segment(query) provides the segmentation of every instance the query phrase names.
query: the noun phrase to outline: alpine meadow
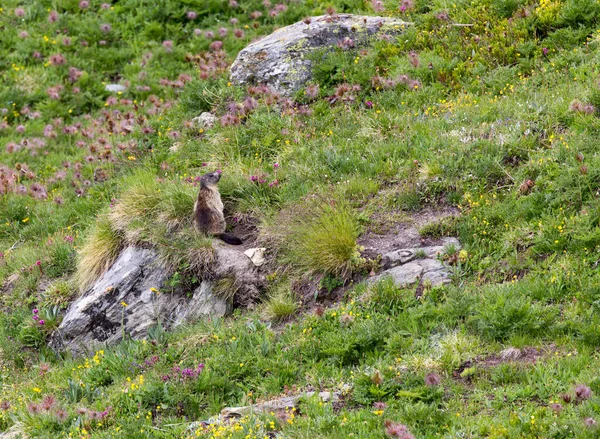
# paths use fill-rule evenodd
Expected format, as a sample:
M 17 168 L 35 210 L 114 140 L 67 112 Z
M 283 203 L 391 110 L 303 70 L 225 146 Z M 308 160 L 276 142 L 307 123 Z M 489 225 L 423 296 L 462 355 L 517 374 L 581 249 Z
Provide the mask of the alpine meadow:
M 600 438 L 600 0 L 106 0 L 1 0 L 0 9 L 0 438 L 30 438 L 431 439 Z M 228 233 L 244 243 L 233 247 L 195 227 L 195 204 L 207 173 L 213 175 L 212 191 L 221 197 Z M 269 55 L 293 37 L 303 39 L 274 62 Z

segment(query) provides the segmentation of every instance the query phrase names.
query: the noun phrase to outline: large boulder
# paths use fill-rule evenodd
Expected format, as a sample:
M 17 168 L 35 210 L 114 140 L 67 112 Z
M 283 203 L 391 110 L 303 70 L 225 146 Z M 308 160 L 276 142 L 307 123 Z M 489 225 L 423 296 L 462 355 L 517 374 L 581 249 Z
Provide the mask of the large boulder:
M 410 24 L 398 19 L 374 16 L 362 16 L 347 14 L 332 16 L 320 16 L 311 18 L 310 23 L 300 22 L 277 30 L 270 35 L 251 44 L 240 52 L 231 67 L 231 81 L 240 84 L 257 85 L 266 84 L 283 95 L 290 95 L 302 88 L 311 77 L 312 62 L 309 55 L 316 50 L 336 48 L 340 43 L 343 47 L 353 46 L 362 46 L 382 35 L 392 35 L 399 34 Z
M 92 350 L 101 345 L 113 344 L 121 340 L 124 335 L 137 339 L 147 336 L 149 329 L 159 324 L 168 329 L 189 320 L 205 316 L 221 317 L 230 312 L 232 305 L 231 297 L 215 294 L 215 286 L 224 279 L 233 280 L 237 291 L 240 295 L 257 296 L 262 285 L 263 277 L 242 250 L 233 249 L 220 244 L 215 247 L 216 258 L 210 279 L 202 280 L 194 291 L 160 292 L 172 274 L 159 263 L 157 254 L 154 250 L 134 247 L 124 249 L 108 271 L 90 288 L 70 306 L 60 326 L 52 335 L 50 345 L 56 349 L 67 349 L 76 354 Z

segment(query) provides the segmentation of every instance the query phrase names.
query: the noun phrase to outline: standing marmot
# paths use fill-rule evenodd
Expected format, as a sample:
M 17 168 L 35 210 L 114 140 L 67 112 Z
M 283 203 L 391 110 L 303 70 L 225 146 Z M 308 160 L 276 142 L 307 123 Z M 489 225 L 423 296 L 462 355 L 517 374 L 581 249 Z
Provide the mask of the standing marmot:
M 217 184 L 221 177 L 220 172 L 212 172 L 202 176 L 200 180 L 200 190 L 194 206 L 194 224 L 202 232 L 218 237 L 228 244 L 239 245 L 243 243 L 242 240 L 230 234 L 225 233 L 226 228 L 226 224 L 223 212 L 223 204 L 217 186 Z

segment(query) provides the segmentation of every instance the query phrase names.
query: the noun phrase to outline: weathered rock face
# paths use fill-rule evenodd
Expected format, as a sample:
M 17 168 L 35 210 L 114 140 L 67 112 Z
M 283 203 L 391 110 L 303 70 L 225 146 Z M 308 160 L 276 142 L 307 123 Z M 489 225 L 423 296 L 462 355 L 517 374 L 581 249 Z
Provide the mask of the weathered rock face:
M 171 328 L 185 321 L 203 316 L 225 316 L 231 309 L 231 302 L 213 294 L 214 284 L 224 277 L 235 278 L 240 294 L 257 294 L 264 280 L 250 260 L 242 251 L 221 246 L 215 246 L 216 258 L 214 273 L 210 280 L 203 280 L 190 297 L 183 292 L 177 293 L 158 293 L 171 275 L 157 261 L 157 254 L 154 250 L 131 247 L 126 248 L 111 267 L 98 281 L 70 306 L 60 326 L 52 336 L 51 345 L 57 349 L 68 349 L 74 353 L 79 353 L 91 350 L 101 344 L 112 344 L 121 340 L 124 333 L 135 339 L 146 337 L 149 329 L 159 323 L 166 328 Z
M 434 286 L 445 284 L 450 282 L 449 274 L 447 268 L 437 259 L 437 255 L 443 253 L 445 245 L 452 245 L 459 250 L 460 244 L 458 240 L 454 238 L 443 238 L 444 245 L 427 247 L 398 249 L 383 255 L 382 260 L 384 271 L 368 280 L 370 282 L 376 282 L 390 275 L 395 283 L 400 286 L 408 286 L 417 282 L 421 279 L 424 281 L 428 281 Z
M 336 48 L 338 44 L 360 46 L 381 35 L 390 35 L 399 34 L 410 24 L 397 19 L 373 16 L 360 16 L 348 14 L 343 14 L 333 18 L 326 16 L 313 17 L 308 25 L 301 22 L 279 29 L 268 36 L 248 46 L 240 52 L 231 67 L 231 81 L 240 84 L 265 84 L 270 86 L 281 94 L 289 96 L 301 88 L 311 77 L 312 62 L 308 55 L 316 50 Z

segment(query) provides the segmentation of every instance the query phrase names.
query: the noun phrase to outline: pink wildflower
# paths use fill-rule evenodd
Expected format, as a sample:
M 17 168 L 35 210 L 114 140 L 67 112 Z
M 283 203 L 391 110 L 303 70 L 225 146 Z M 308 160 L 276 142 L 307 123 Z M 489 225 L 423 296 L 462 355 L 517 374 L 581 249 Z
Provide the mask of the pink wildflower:
M 174 43 L 170 40 L 164 40 L 162 44 L 166 52 L 172 52 L 173 44 Z

